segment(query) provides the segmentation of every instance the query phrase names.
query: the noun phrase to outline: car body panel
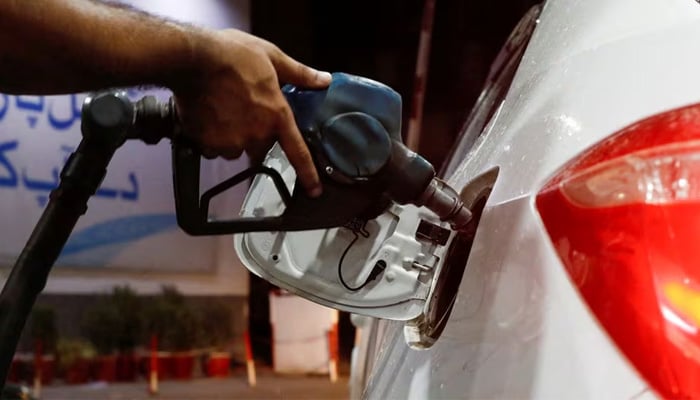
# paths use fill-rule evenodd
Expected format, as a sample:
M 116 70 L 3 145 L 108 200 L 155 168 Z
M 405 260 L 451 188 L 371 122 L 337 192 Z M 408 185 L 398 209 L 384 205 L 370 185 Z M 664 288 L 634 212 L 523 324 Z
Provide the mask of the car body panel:
M 700 58 L 697 51 L 700 34 L 700 5 L 691 0 L 549 0 L 545 5 L 538 24 L 506 99 L 470 151 L 453 155 L 453 167 L 448 169 L 447 181 L 458 190 L 481 173 L 498 166 L 499 175 L 483 214 L 454 308 L 442 336 L 430 349 L 418 351 L 406 346 L 401 322 L 371 320 L 362 331 L 360 366 L 354 365 L 354 375 L 361 372 L 365 379 L 353 379 L 365 389 L 352 391 L 370 399 L 405 398 L 566 398 L 615 399 L 656 397 L 594 318 L 561 265 L 534 206 L 534 195 L 557 168 L 596 142 L 634 121 L 672 108 L 700 101 Z
M 549 268 L 559 263 L 549 244 L 539 239 L 543 233 L 528 197 L 500 204 L 497 212 L 487 211 L 482 218 L 480 231 L 471 254 L 481 262 L 469 262 L 456 303 L 444 332 L 430 350 L 416 351 L 408 348 L 402 338 L 400 324 L 387 323 L 386 332 L 366 388 L 369 398 L 538 398 L 626 398 L 645 389 L 644 385 L 596 323 L 571 284 L 563 268 Z M 482 246 L 484 242 L 514 244 L 513 250 L 504 252 L 501 246 Z

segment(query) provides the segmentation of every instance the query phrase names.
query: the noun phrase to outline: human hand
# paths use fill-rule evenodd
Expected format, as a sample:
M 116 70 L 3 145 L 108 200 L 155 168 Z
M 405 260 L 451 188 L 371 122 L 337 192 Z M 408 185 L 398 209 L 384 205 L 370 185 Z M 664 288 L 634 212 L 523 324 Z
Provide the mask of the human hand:
M 263 155 L 277 139 L 294 169 L 302 184 L 310 196 L 315 197 L 321 194 L 320 181 L 309 151 L 296 125 L 293 114 L 280 89 L 281 82 L 309 88 L 325 88 L 331 83 L 331 75 L 326 72 L 321 72 L 302 64 L 288 56 L 271 43 L 238 30 L 230 29 L 207 34 L 205 40 L 195 47 L 194 78 L 182 79 L 172 87 L 184 131 L 198 142 L 207 157 L 220 156 L 229 159 L 238 158 L 244 150 L 251 156 Z

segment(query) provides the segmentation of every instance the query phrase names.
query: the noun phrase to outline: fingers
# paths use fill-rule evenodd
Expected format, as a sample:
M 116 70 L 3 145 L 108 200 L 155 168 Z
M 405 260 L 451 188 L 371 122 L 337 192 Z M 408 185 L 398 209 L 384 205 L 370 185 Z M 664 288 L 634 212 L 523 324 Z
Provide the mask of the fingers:
M 269 139 L 261 141 L 254 142 L 247 146 L 246 151 L 251 160 L 262 161 L 270 149 L 275 143 L 275 137 L 270 137 Z
M 242 155 L 243 151 L 239 148 L 226 148 L 228 149 L 223 149 L 219 151 L 219 153 L 224 159 L 229 160 L 233 160 L 237 159 Z
M 280 119 L 279 136 L 278 140 L 287 157 L 294 168 L 299 179 L 310 197 L 317 197 L 322 193 L 322 189 L 319 178 L 310 153 L 306 144 L 297 127 L 292 113 L 289 107 L 285 107 Z
M 332 77 L 330 73 L 314 69 L 301 63 L 290 57 L 277 48 L 275 48 L 270 57 L 273 64 L 277 72 L 279 79 L 283 82 L 292 84 L 298 86 L 312 88 L 325 88 L 331 83 Z
M 291 110 L 285 102 L 284 111 L 281 115 L 278 140 L 306 191 L 312 197 L 319 197 L 322 192 L 322 187 L 309 150 L 302 136 L 297 127 Z M 269 55 L 280 81 L 302 87 L 322 89 L 329 86 L 333 77 L 330 73 L 314 69 L 301 63 L 287 55 L 278 48 L 274 47 Z
M 218 153 L 217 151 L 207 148 L 202 148 L 201 150 L 201 154 L 205 159 L 209 159 L 209 160 L 217 158 L 219 154 Z

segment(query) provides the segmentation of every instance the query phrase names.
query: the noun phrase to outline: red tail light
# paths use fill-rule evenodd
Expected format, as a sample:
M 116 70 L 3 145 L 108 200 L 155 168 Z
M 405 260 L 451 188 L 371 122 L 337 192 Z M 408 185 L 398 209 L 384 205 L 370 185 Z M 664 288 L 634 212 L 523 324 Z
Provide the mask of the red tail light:
M 549 235 L 573 282 L 598 320 L 621 350 L 656 392 L 667 398 L 700 398 L 700 104 L 660 114 L 631 125 L 594 146 L 563 167 L 536 197 L 536 205 Z

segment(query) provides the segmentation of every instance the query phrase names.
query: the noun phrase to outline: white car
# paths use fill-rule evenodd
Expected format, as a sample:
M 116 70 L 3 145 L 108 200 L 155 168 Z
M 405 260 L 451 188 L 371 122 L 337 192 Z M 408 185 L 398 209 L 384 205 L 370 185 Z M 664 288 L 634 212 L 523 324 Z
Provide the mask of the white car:
M 284 233 L 252 233 L 236 236 L 235 245 L 245 264 L 258 275 L 311 300 L 356 314 L 352 317 L 362 332 L 354 357 L 351 383 L 353 397 L 376 399 L 489 398 L 595 399 L 700 398 L 700 251 L 700 139 L 700 89 L 700 4 L 693 0 L 548 0 L 525 16 L 494 63 L 489 80 L 441 174 L 474 210 L 475 232 L 451 235 L 445 245 L 417 236 L 420 224 L 446 227 L 419 207 L 395 205 L 366 228 L 367 237 L 348 253 L 353 236 L 347 229 Z M 242 213 L 256 215 L 281 211 L 267 178 L 257 178 L 248 195 Z M 355 284 L 366 282 L 378 260 L 385 261 L 384 273 L 361 290 L 351 291 L 338 282 L 339 274 Z M 294 178 L 279 152 L 271 152 L 267 163 L 284 171 L 287 183 Z M 341 253 L 348 256 L 342 269 L 337 259 Z

